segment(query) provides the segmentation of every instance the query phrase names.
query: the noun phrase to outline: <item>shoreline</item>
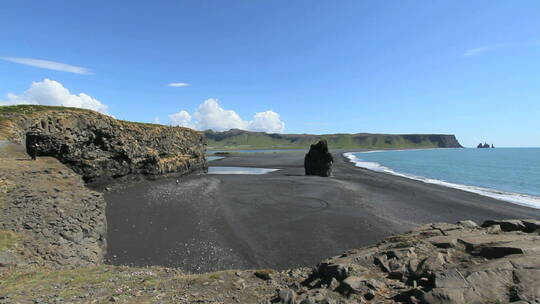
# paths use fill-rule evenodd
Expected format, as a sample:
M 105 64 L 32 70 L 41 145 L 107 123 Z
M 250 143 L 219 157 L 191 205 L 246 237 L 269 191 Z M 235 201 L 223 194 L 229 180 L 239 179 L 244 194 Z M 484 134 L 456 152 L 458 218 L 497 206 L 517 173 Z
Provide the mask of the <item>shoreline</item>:
M 540 209 L 540 197 L 515 192 L 511 192 L 497 189 L 457 183 L 437 179 L 400 172 L 376 162 L 363 161 L 357 158 L 353 153 L 360 153 L 383 152 L 386 150 L 375 150 L 371 151 L 363 151 L 345 152 L 341 155 L 346 158 L 353 166 L 381 173 L 407 178 L 413 180 L 420 181 L 424 183 L 438 185 L 473 193 L 492 198 L 506 202 L 536 209 Z M 431 149 L 414 149 L 417 150 L 433 150 Z M 396 151 L 411 151 L 409 150 L 393 150 Z
M 209 166 L 228 166 L 272 168 L 280 170 L 260 175 L 236 175 L 232 174 L 214 175 L 201 174 L 182 177 L 178 185 L 175 178 L 144 181 L 104 193 L 107 203 L 107 219 L 109 224 L 107 261 L 115 265 L 133 265 L 138 266 L 157 265 L 180 268 L 187 272 L 200 273 L 228 269 L 254 269 L 263 268 L 282 269 L 313 265 L 323 259 L 351 249 L 374 244 L 391 235 L 405 232 L 415 227 L 434 222 L 455 222 L 468 219 L 479 222 L 490 219 L 523 218 L 540 218 L 540 210 L 507 203 L 472 193 L 372 171 L 354 166 L 341 154 L 348 151 L 335 151 L 334 177 L 327 178 L 304 175 L 303 160 L 305 151 L 236 154 L 211 162 Z

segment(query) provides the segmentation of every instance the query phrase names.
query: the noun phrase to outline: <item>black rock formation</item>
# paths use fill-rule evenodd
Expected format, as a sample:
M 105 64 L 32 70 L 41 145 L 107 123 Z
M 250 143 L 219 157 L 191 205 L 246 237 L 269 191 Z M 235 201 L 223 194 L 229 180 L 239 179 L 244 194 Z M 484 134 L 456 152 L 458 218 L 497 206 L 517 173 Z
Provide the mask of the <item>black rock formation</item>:
M 477 146 L 477 148 L 494 148 L 493 144 L 489 145 L 491 144 L 486 143 L 482 144 L 483 143 L 479 143 Z
M 122 177 L 133 174 L 144 175 L 150 178 L 165 174 L 182 175 L 207 170 L 206 154 L 206 142 L 203 134 L 187 128 L 128 122 L 115 119 L 109 116 L 90 111 L 74 111 L 67 109 L 37 112 L 31 115 L 26 115 L 19 113 L 0 113 L 0 121 L 4 120 L 9 122 L 6 132 L 12 141 L 26 144 L 28 154 L 32 155 L 36 151 L 38 156 L 53 156 L 82 176 L 86 182 L 91 182 Z
M 331 154 L 328 150 L 328 145 L 326 140 L 320 140 L 317 144 L 312 144 L 308 153 L 306 154 L 304 162 L 305 172 L 306 175 L 316 175 L 326 177 L 331 176 L 332 167 L 333 163 L 333 158 Z

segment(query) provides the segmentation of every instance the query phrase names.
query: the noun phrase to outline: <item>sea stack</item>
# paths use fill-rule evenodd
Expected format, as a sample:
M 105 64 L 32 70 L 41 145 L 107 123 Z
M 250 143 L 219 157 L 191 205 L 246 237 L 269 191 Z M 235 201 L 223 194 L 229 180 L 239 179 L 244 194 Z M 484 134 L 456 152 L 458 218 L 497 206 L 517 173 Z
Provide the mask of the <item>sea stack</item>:
M 494 146 L 492 143 L 491 145 L 487 143 L 481 144 L 483 143 L 479 143 L 477 146 L 477 148 L 494 148 Z
M 304 162 L 305 172 L 306 175 L 315 175 L 325 177 L 331 176 L 332 171 L 333 159 L 332 155 L 328 150 L 328 145 L 326 140 L 321 140 L 317 143 L 311 145 L 308 153 L 306 154 Z

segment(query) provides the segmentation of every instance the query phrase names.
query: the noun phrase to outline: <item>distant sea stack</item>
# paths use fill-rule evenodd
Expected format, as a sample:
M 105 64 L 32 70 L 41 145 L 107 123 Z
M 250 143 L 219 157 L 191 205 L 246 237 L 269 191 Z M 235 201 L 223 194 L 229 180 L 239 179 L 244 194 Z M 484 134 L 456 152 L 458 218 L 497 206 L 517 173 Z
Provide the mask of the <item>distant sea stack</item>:
M 327 141 L 329 149 L 355 149 L 360 148 L 364 149 L 431 148 L 462 148 L 462 146 L 458 141 L 454 135 L 436 134 L 400 134 L 402 135 L 361 133 L 351 134 L 331 134 L 321 135 L 299 134 L 269 134 L 262 132 L 252 132 L 235 129 L 223 132 L 216 132 L 209 130 L 205 131 L 209 148 L 218 149 L 260 149 L 277 148 L 304 149 L 313 143 L 323 139 Z
M 495 148 L 493 144 L 489 145 L 491 144 L 486 143 L 482 144 L 483 143 L 479 143 L 477 146 L 477 148 Z
M 203 134 L 192 129 L 123 121 L 93 111 L 71 108 L 36 106 L 0 106 L 0 137 L 24 144 L 38 143 L 38 156 L 53 156 L 82 176 L 86 182 L 122 177 L 132 174 L 155 176 L 169 173 L 186 174 L 207 169 L 206 155 L 206 143 Z

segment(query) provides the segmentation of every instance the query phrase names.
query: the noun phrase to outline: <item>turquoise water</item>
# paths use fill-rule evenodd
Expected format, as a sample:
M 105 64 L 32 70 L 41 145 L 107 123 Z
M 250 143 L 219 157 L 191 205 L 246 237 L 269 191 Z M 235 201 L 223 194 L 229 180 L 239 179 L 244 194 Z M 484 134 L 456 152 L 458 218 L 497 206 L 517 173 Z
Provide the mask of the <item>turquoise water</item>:
M 440 149 L 418 150 L 381 151 L 348 153 L 344 154 L 358 166 L 377 171 L 408 177 L 430 183 L 438 184 L 477 193 L 506 201 L 540 208 L 540 148 L 511 148 L 473 149 Z
M 207 156 L 207 160 L 208 162 L 222 159 L 225 157 L 213 156 Z

